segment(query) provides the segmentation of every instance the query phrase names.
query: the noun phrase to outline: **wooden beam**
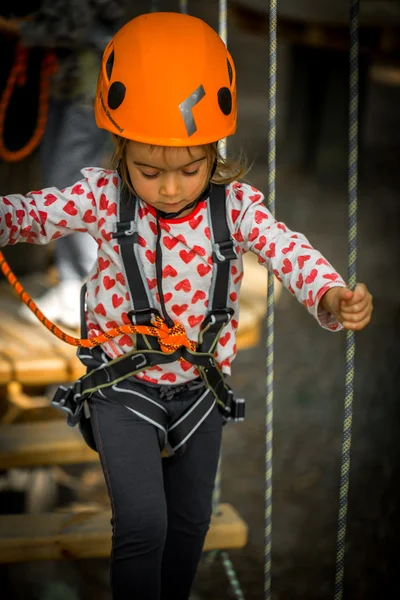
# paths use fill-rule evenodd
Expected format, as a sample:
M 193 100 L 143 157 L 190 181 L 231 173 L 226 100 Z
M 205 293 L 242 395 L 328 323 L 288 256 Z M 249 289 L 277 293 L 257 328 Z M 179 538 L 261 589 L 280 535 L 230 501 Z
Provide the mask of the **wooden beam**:
M 13 467 L 24 467 L 57 465 L 90 462 L 98 460 L 98 454 L 88 447 L 78 429 L 69 427 L 64 419 L 58 419 L 53 421 L 11 424 L 0 426 L 0 469 L 7 469 Z
M 33 561 L 109 557 L 111 549 L 111 527 L 110 522 L 111 514 L 108 510 L 99 512 L 61 513 L 26 515 L 0 515 L 0 563 L 11 563 Z M 242 548 L 247 542 L 248 527 L 234 508 L 228 504 L 221 504 L 217 513 L 212 519 L 212 523 L 203 550 Z

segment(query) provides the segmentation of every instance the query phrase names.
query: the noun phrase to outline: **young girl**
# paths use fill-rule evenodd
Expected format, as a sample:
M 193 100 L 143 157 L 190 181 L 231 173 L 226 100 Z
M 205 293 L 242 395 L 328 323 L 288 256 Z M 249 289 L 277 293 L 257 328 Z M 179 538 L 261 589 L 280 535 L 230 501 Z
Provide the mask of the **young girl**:
M 97 125 L 113 133 L 119 167 L 114 171 L 86 167 L 82 180 L 61 191 L 54 188 L 1 198 L 0 207 L 0 246 L 17 242 L 46 243 L 75 231 L 87 231 L 98 243 L 98 259 L 89 275 L 85 297 L 84 334 L 90 339 L 123 324 L 149 325 L 156 323 L 161 336 L 121 334 L 92 350 L 80 349 L 80 357 L 90 372 L 69 389 L 59 388 L 54 402 L 69 411 L 71 425 L 79 421 L 84 431 L 91 422 L 92 442 L 99 452 L 112 506 L 113 541 L 111 563 L 111 580 L 114 600 L 188 600 L 210 519 L 212 495 L 224 420 L 243 418 L 243 404 L 235 399 L 225 380 L 236 353 L 235 336 L 238 324 L 238 298 L 242 274 L 242 255 L 249 250 L 257 254 L 261 263 L 278 277 L 325 329 L 337 331 L 343 328 L 359 330 L 369 324 L 373 300 L 363 283 L 350 292 L 342 278 L 303 235 L 274 220 L 263 204 L 264 196 L 255 188 L 238 181 L 244 169 L 221 158 L 216 142 L 234 133 L 236 125 L 236 80 L 233 60 L 216 32 L 198 18 L 175 13 L 153 13 L 135 18 L 121 29 L 106 48 L 98 83 L 95 108 Z M 171 458 L 161 459 L 160 451 L 166 447 Z

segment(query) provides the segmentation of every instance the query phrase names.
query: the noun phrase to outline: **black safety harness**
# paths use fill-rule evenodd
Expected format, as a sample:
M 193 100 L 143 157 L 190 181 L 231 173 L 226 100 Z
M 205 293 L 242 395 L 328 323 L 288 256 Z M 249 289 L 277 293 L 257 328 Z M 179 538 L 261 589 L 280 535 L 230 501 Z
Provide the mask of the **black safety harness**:
M 230 261 L 237 258 L 227 223 L 225 186 L 210 184 L 208 205 L 213 267 L 212 280 L 209 295 L 208 312 L 202 324 L 197 350 L 193 351 L 183 346 L 170 353 L 163 352 L 156 337 L 140 334 L 136 335 L 135 349 L 112 361 L 99 346 L 92 349 L 78 348 L 78 358 L 88 367 L 87 373 L 69 387 L 59 386 L 51 404 L 67 412 L 69 425 L 74 426 L 84 420 L 88 399 L 96 392 L 102 394 L 107 389 L 106 395 L 123 404 L 145 419 L 155 424 L 161 434 L 161 447 L 167 447 L 169 453 L 174 452 L 183 445 L 217 403 L 224 420 L 240 421 L 244 419 L 244 400 L 235 397 L 216 361 L 214 354 L 221 332 L 232 317 L 234 310 L 227 306 L 231 272 Z M 155 308 L 138 253 L 138 233 L 137 229 L 139 202 L 126 186 L 120 188 L 119 219 L 113 237 L 117 240 L 133 307 L 128 315 L 134 325 L 151 325 L 152 316 L 156 314 L 162 316 L 170 328 L 173 323 L 166 311 L 162 291 L 162 254 L 160 242 L 161 232 L 159 218 L 157 222 L 158 233 L 156 245 L 156 274 L 162 314 Z M 134 382 L 143 383 L 131 376 L 151 367 L 177 361 L 182 358 L 197 367 L 204 392 L 173 422 L 168 422 L 168 414 L 163 405 L 151 399 L 144 393 L 133 393 L 128 384 Z M 85 307 L 86 285 L 82 290 L 82 338 L 87 336 L 85 321 Z M 157 386 L 168 393 L 185 388 L 188 383 L 181 386 Z M 141 385 L 142 390 L 147 386 Z

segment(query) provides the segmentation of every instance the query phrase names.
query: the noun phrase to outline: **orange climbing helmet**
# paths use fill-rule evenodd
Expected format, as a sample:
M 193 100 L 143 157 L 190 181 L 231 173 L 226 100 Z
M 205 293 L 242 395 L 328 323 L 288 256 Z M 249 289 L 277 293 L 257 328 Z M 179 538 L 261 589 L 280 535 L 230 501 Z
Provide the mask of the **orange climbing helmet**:
M 218 34 L 201 19 L 184 14 L 169 12 L 157 12 L 138 16 L 122 27 L 106 47 L 98 80 L 95 104 L 95 118 L 98 126 L 127 139 L 162 146 L 191 146 L 207 144 L 233 134 L 236 129 L 237 106 L 236 99 L 236 79 L 234 63 L 224 43 Z

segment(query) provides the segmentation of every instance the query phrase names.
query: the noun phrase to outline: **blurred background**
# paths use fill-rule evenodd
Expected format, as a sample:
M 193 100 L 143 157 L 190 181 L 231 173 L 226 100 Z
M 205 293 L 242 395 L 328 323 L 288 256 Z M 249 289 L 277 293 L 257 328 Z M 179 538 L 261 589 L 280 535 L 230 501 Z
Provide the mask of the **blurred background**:
M 360 124 L 358 280 L 366 283 L 374 296 L 375 309 L 371 325 L 357 336 L 355 397 L 344 598 L 373 600 L 396 597 L 400 530 L 400 413 L 399 404 L 400 367 L 399 352 L 400 328 L 400 184 L 400 3 L 396 0 L 361 0 L 360 59 Z M 325 332 L 285 290 L 276 305 L 275 332 L 274 484 L 273 495 L 273 596 L 275 600 L 323 600 L 333 598 L 344 390 L 344 335 Z M 278 0 L 277 217 L 302 233 L 346 276 L 347 260 L 348 0 Z M 233 386 L 239 395 L 247 398 L 247 419 L 243 424 L 226 426 L 224 434 L 222 477 L 222 500 L 232 504 L 250 526 L 247 546 L 230 553 L 246 598 L 263 598 L 264 498 L 265 321 L 258 322 L 259 340 L 252 347 L 241 350 L 234 364 Z M 268 3 L 260 0 L 231 0 L 228 4 L 228 46 L 237 68 L 239 120 L 237 134 L 228 144 L 229 153 L 244 149 L 252 168 L 247 179 L 267 194 Z M 2 597 L 6 600 L 110 600 L 107 560 L 88 560 L 32 563 L 0 566 Z M 65 468 L 51 494 L 53 509 L 72 502 L 107 503 L 106 492 L 97 472 Z M 21 147 L 34 123 L 41 49 L 31 53 L 31 80 L 24 97 L 16 98 L 7 118 L 4 136 L 9 147 Z M 0 193 L 25 192 L 41 185 L 39 149 L 17 163 L 0 162 Z M 51 271 L 53 259 L 52 249 L 21 245 L 7 248 L 7 258 L 19 276 Z M 193 598 L 226 600 L 234 597 L 218 560 L 210 566 L 200 565 Z M 8 514 L 26 509 L 26 489 L 18 492 L 10 483 L 4 470 L 0 495 L 1 513 Z M 218 1 L 188 0 L 188 11 L 218 29 Z M 126 3 L 125 19 L 150 10 L 179 10 L 179 1 L 134 1 Z M 1 37 L 0 88 L 5 86 L 13 56 L 13 38 Z M 7 17 L 31 14 L 34 2 L 12 3 L 2 2 L 0 13 Z M 110 149 L 106 147 L 103 160 L 106 165 Z M 47 505 L 39 493 L 38 504 Z

